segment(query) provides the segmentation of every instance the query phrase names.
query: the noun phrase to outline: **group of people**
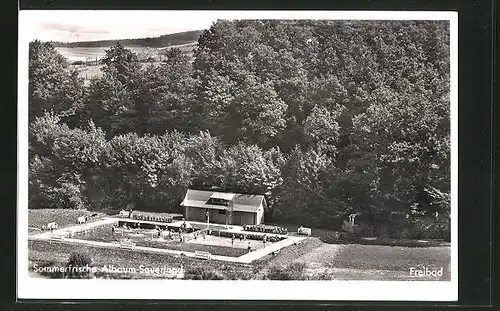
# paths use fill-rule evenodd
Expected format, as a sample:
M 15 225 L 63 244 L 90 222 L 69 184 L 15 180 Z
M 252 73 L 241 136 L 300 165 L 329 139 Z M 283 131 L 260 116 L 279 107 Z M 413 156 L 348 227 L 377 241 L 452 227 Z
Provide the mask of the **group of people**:
M 179 227 L 179 231 L 177 232 L 173 229 L 164 228 L 166 229 L 160 228 L 157 224 L 154 229 L 158 238 L 162 237 L 163 234 L 165 236 L 163 232 L 167 232 L 166 236 L 172 240 L 178 237 L 180 242 L 181 241 L 185 240 L 183 239 L 184 233 L 189 233 L 189 228 L 187 228 L 185 224 L 184 224 Z M 113 233 L 115 232 L 118 227 L 118 225 L 114 224 L 111 229 Z M 126 222 L 123 225 L 123 229 L 127 229 L 129 228 Z M 194 239 L 197 239 L 198 235 L 196 232 L 194 235 Z M 137 224 L 137 228 L 141 229 L 140 228 L 140 224 Z M 202 237 L 205 238 L 205 234 L 202 234 Z
M 43 232 L 47 230 L 52 231 L 53 231 L 54 228 L 52 227 L 47 227 L 46 225 L 42 225 L 41 227 L 41 231 Z
M 197 240 L 198 234 L 196 231 L 193 235 L 194 236 L 194 240 Z M 206 233 L 202 232 L 204 233 L 201 233 L 202 238 L 205 239 L 206 239 Z
M 58 229 L 58 224 L 55 222 L 51 222 L 46 225 L 42 225 L 41 227 L 41 231 L 43 232 L 47 230 L 53 231 L 54 229 Z
M 236 238 L 234 233 L 231 238 L 231 245 L 234 246 L 234 242 Z M 247 239 L 246 238 L 244 235 L 239 235 L 239 238 L 240 242 L 244 242 L 242 241 Z M 252 243 L 248 242 L 247 250 L 250 252 L 252 249 L 251 244 Z
M 243 229 L 246 231 L 260 232 L 278 234 L 287 234 L 288 232 L 287 228 L 274 226 L 256 225 L 243 225 Z
M 133 213 L 132 214 L 132 218 L 138 220 L 153 221 L 158 222 L 162 222 L 169 223 L 173 221 L 173 217 L 169 216 L 162 216 L 146 214 L 143 214 L 135 212 Z

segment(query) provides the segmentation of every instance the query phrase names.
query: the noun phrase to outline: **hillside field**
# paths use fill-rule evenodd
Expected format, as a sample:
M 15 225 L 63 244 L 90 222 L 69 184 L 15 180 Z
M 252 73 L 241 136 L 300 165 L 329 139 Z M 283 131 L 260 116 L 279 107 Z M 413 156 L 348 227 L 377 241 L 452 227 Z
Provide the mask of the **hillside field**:
M 28 227 L 40 228 L 44 225 L 46 225 L 51 222 L 56 222 L 60 228 L 71 226 L 77 224 L 77 218 L 83 216 L 88 216 L 90 222 L 91 220 L 90 215 L 92 214 L 91 212 L 82 210 L 58 209 L 34 209 L 28 211 Z
M 66 58 L 69 62 L 80 61 L 84 61 L 88 58 L 92 58 L 94 61 L 97 56 L 98 59 L 103 57 L 105 55 L 105 51 L 111 47 L 56 47 L 56 50 Z M 193 41 L 193 43 L 184 44 L 180 45 L 175 45 L 159 48 L 146 47 L 134 46 L 126 46 L 126 48 L 131 50 L 131 51 L 139 56 L 146 54 L 151 54 L 155 56 L 163 55 L 168 49 L 174 48 L 178 48 L 186 54 L 192 56 L 194 48 L 195 48 L 197 43 Z
M 85 62 L 86 60 L 93 61 L 98 60 L 105 56 L 105 51 L 110 47 L 56 47 L 56 50 L 68 60 L 70 64 L 70 68 L 78 71 L 80 76 L 84 79 L 86 86 L 89 82 L 93 78 L 102 76 L 102 67 L 105 65 L 95 64 L 71 64 L 78 61 Z M 135 46 L 127 46 L 127 48 L 140 57 L 145 58 L 150 56 L 154 58 L 155 62 L 142 62 L 143 67 L 148 66 L 159 66 L 165 59 L 165 55 L 169 48 L 178 48 L 193 61 L 194 57 L 194 49 L 198 43 L 194 42 L 185 44 L 169 46 L 160 48 L 156 48 Z

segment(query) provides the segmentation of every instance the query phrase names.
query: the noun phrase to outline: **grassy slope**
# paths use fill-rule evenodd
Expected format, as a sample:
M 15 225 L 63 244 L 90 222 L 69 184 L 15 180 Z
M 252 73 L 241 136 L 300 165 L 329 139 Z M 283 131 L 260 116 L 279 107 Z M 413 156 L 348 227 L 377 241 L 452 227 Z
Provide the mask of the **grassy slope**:
M 29 241 L 29 259 L 31 263 L 50 263 L 53 265 L 65 265 L 69 257 L 72 252 L 82 252 L 88 254 L 92 259 L 92 264 L 97 267 L 109 266 L 112 265 L 119 268 L 134 268 L 138 269 L 141 264 L 147 267 L 163 267 L 164 265 L 172 267 L 176 267 L 183 265 L 185 269 L 204 268 L 212 268 L 216 270 L 232 276 L 238 279 L 238 275 L 249 274 L 252 268 L 251 266 L 231 263 L 232 264 L 210 260 L 206 260 L 161 254 L 145 253 L 122 249 L 109 249 L 97 248 L 79 245 L 71 245 L 45 241 Z M 128 275 L 123 278 L 138 277 L 140 276 Z M 141 278 L 145 277 L 142 274 Z
M 410 267 L 419 267 L 438 268 L 442 267 L 447 271 L 450 261 L 451 255 L 449 247 L 418 248 L 398 247 L 363 245 L 338 245 L 337 250 L 332 250 L 332 245 L 324 245 L 327 247 L 318 249 L 320 257 L 323 262 L 327 258 L 323 253 L 334 253 L 332 260 L 325 262 L 333 267 L 344 268 L 387 270 L 409 271 Z
M 61 228 L 77 224 L 77 218 L 81 216 L 89 216 L 93 213 L 86 211 L 79 210 L 61 209 L 30 209 L 28 212 L 28 226 L 31 227 L 41 228 L 43 224 L 44 226 L 51 222 L 56 222 L 59 226 Z
M 339 245 L 323 244 L 323 245 L 304 255 L 294 261 L 315 264 L 326 268 L 357 271 L 364 273 L 382 274 L 389 271 L 409 277 L 410 268 L 421 268 L 438 269 L 443 268 L 443 278 L 448 280 L 451 276 L 450 265 L 451 256 L 449 247 L 415 248 L 366 245 Z
M 309 238 L 297 246 L 293 245 L 283 249 L 276 257 L 262 258 L 260 275 L 264 274 L 271 266 L 286 266 L 294 262 L 299 262 L 329 270 L 333 279 L 354 280 L 404 280 L 411 279 L 409 272 L 410 268 L 421 268 L 438 269 L 442 267 L 444 274 L 441 280 L 449 280 L 451 276 L 450 265 L 450 247 L 411 248 L 407 247 L 397 247 L 374 245 L 340 245 L 323 243 L 317 238 Z

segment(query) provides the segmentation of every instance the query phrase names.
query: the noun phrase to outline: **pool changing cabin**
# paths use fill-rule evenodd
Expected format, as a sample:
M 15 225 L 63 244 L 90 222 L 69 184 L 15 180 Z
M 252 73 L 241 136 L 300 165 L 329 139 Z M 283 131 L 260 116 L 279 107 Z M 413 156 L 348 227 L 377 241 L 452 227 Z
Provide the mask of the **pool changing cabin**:
M 225 192 L 204 191 L 188 189 L 184 199 L 181 204 L 185 211 L 185 216 L 187 221 L 205 222 L 209 221 L 210 223 L 236 225 L 257 225 L 264 223 L 264 209 L 267 208 L 267 203 L 264 195 L 252 194 L 224 193 Z

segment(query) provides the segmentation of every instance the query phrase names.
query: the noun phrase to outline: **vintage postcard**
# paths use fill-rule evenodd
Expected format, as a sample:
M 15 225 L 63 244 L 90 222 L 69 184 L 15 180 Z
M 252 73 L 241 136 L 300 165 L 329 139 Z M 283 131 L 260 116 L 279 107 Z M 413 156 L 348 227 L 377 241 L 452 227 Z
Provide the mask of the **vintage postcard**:
M 148 299 L 452 301 L 458 300 L 457 199 L 457 12 L 305 11 L 21 11 L 19 17 L 19 123 L 18 260 L 18 297 L 58 299 Z

